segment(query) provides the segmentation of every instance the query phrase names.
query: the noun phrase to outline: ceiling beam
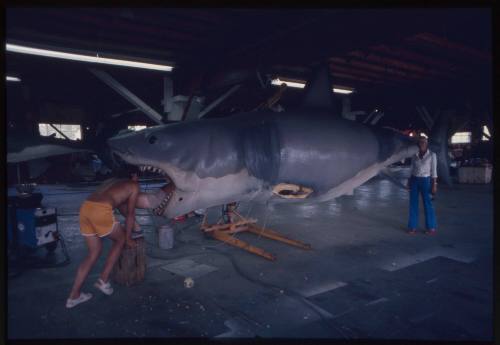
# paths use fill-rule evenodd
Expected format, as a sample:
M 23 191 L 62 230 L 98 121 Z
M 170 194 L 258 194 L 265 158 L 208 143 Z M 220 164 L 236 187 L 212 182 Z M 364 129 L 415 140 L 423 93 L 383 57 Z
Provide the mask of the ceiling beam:
M 380 64 L 389 66 L 405 70 L 412 73 L 419 79 L 431 79 L 435 77 L 442 77 L 437 71 L 433 70 L 426 69 L 412 63 L 382 56 L 373 53 L 367 52 L 357 51 L 353 51 L 347 54 L 347 55 L 375 62 Z
M 392 75 L 386 73 L 382 73 L 379 71 L 375 71 L 364 68 L 360 68 L 359 66 L 353 66 L 346 62 L 342 58 L 342 63 L 338 60 L 330 63 L 330 67 L 332 71 L 345 72 L 355 75 L 370 77 L 377 80 L 384 80 L 397 83 L 405 83 L 410 81 L 408 79 L 396 77 Z
M 420 76 L 393 68 L 386 65 L 382 65 L 367 61 L 354 58 L 348 58 L 350 59 L 344 58 L 335 57 L 330 59 L 330 61 L 335 63 L 342 62 L 349 65 L 379 72 L 383 74 L 391 75 L 406 79 L 419 79 Z
M 89 70 L 98 78 L 139 109 L 156 123 L 160 125 L 163 124 L 163 117 L 157 112 L 129 90 L 107 73 L 103 71 L 94 69 Z
M 401 58 L 410 60 L 419 63 L 423 63 L 430 66 L 439 68 L 450 73 L 455 73 L 459 67 L 452 63 L 448 61 L 440 60 L 433 57 L 428 56 L 400 48 L 401 47 L 382 45 L 379 45 L 368 48 L 374 51 L 391 55 Z
M 289 36 L 283 41 L 277 41 L 266 54 L 263 58 L 270 63 L 286 59 L 287 63 L 296 64 L 308 64 L 325 60 L 332 56 L 337 56 L 346 52 L 367 47 L 376 44 L 389 44 L 401 42 L 406 37 L 422 31 L 423 27 L 430 28 L 439 27 L 443 19 L 443 11 L 415 10 L 400 10 L 382 11 L 375 9 L 366 9 L 362 15 L 368 19 L 361 25 L 352 25 L 359 21 L 359 13 L 352 10 L 323 10 L 326 19 L 311 28 L 310 32 L 294 32 L 294 35 Z M 380 21 L 391 21 L 391 25 L 380 25 Z M 348 34 L 341 34 L 344 30 L 348 30 Z M 422 21 L 422 16 L 426 17 L 426 22 Z M 301 46 L 300 53 L 296 48 Z M 315 39 L 311 37 L 319 37 Z
M 377 80 L 365 77 L 361 77 L 355 76 L 351 74 L 347 73 L 343 73 L 334 71 L 331 71 L 331 75 L 335 77 L 342 77 L 342 78 L 355 80 L 362 81 L 369 83 L 380 84 L 384 82 L 381 80 Z
M 404 42 L 404 47 L 413 51 L 414 51 L 437 58 L 448 61 L 458 67 L 454 74 L 457 80 L 469 80 L 484 79 L 491 75 L 492 62 L 486 63 L 477 59 L 470 59 L 462 54 L 431 45 L 424 42 L 414 41 L 407 41 Z
M 487 52 L 483 51 L 458 43 L 449 41 L 449 40 L 443 37 L 440 37 L 430 33 L 419 33 L 408 39 L 410 41 L 416 41 L 425 42 L 430 44 L 436 46 L 455 52 L 460 52 L 460 53 L 480 60 L 486 62 L 492 62 L 492 54 Z

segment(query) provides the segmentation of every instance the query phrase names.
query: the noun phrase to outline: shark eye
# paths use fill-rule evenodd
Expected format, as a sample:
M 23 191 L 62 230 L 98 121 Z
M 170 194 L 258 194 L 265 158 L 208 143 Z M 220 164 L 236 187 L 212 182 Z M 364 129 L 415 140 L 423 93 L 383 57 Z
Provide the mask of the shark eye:
M 152 144 L 153 144 L 157 141 L 157 137 L 153 135 L 149 138 L 149 143 Z

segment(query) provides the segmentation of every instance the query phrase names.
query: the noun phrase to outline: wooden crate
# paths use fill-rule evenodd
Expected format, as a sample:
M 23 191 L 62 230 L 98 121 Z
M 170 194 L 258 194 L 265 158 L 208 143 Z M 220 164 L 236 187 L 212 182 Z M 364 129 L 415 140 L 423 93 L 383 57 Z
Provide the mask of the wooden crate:
M 492 170 L 492 166 L 487 166 L 483 167 L 460 167 L 458 170 L 458 175 L 459 183 L 464 184 L 486 184 L 491 182 Z
M 146 258 L 145 241 L 143 237 L 136 239 L 137 246 L 134 248 L 130 248 L 125 245 L 121 254 L 113 269 L 112 276 L 113 281 L 121 285 L 129 286 L 137 284 L 143 281 L 145 277 L 146 265 Z

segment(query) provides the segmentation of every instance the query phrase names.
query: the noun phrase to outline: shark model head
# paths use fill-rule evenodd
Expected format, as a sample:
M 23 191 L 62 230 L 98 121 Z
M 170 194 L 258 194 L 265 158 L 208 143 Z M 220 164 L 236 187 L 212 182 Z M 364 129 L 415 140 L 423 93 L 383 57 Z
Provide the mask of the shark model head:
M 223 121 L 213 120 L 208 120 L 156 126 L 135 132 L 118 135 L 107 140 L 113 154 L 127 163 L 138 166 L 141 171 L 151 171 L 163 175 L 170 185 L 150 196 L 149 203 L 157 215 L 161 215 L 172 218 L 200 208 L 204 208 L 240 200 L 246 195 L 251 198 L 253 192 L 260 190 L 261 186 L 259 179 L 250 176 L 248 172 L 244 167 L 238 145 L 237 135 L 228 135 Z
M 148 203 L 157 215 L 162 215 L 166 207 L 173 201 L 171 200 L 176 190 L 176 186 L 172 177 L 176 177 L 175 170 L 169 158 L 175 159 L 175 153 L 169 133 L 173 132 L 168 125 L 163 125 L 144 129 L 137 132 L 132 132 L 118 135 L 108 139 L 108 144 L 114 157 L 113 158 L 117 157 L 125 162 L 139 167 L 139 170 L 143 172 L 147 171 L 160 174 L 165 177 L 168 187 L 163 188 L 150 198 Z

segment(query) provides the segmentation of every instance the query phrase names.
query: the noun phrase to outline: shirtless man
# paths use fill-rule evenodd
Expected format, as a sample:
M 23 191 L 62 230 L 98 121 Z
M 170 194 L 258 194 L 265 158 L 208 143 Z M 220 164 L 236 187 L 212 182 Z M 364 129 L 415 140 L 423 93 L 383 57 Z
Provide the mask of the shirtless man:
M 78 268 L 74 284 L 66 303 L 66 308 L 71 308 L 90 299 L 93 294 L 81 292 L 80 290 L 88 274 L 100 255 L 102 247 L 102 238 L 106 237 L 112 240 L 113 244 L 108 254 L 103 270 L 94 286 L 107 295 L 111 295 L 114 291 L 109 282 L 110 273 L 120 254 L 125 243 L 131 247 L 137 246 L 132 237 L 132 231 L 135 225 L 135 212 L 136 204 L 140 191 L 136 171 L 129 170 L 130 179 L 112 180 L 104 183 L 84 201 L 80 209 L 80 227 L 89 251 L 87 256 Z M 114 217 L 113 211 L 117 207 L 126 219 L 125 230 Z

